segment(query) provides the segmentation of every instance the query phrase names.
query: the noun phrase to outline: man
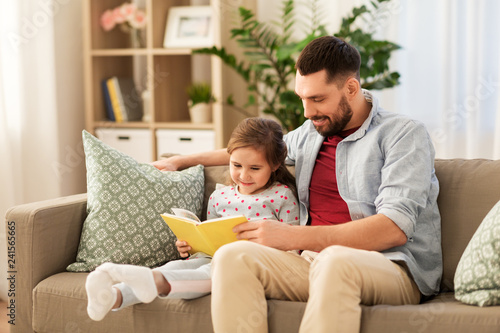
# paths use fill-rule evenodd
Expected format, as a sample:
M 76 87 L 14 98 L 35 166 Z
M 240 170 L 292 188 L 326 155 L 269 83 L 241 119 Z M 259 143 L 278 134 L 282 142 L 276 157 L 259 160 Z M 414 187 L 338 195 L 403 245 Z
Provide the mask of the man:
M 378 102 L 369 92 L 361 89 L 359 79 L 360 56 L 356 49 L 339 38 L 328 36 L 313 40 L 302 52 L 297 62 L 295 90 L 303 102 L 305 115 L 309 120 L 285 137 L 288 149 L 288 163 L 295 165 L 298 194 L 301 207 L 301 226 L 293 226 L 267 221 L 241 224 L 235 228 L 239 238 L 251 240 L 225 245 L 215 255 L 212 268 L 212 316 L 215 332 L 267 332 L 267 298 L 308 302 L 300 327 L 300 332 L 360 332 L 361 305 L 389 304 L 393 305 L 418 304 L 422 296 L 430 296 L 438 291 L 442 267 L 440 239 L 440 217 L 436 201 L 439 188 L 434 172 L 434 152 L 431 141 L 423 125 L 396 113 L 387 112 L 379 107 Z M 228 163 L 227 152 L 220 150 L 212 153 L 180 157 L 154 163 L 159 168 L 177 169 L 200 163 L 211 165 Z M 304 250 L 300 256 L 287 250 Z

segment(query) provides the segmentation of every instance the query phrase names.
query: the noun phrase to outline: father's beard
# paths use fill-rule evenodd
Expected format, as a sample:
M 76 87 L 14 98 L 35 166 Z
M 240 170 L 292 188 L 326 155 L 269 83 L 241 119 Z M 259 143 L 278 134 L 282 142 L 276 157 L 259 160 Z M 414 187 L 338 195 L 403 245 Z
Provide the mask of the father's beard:
M 344 129 L 351 119 L 353 114 L 352 109 L 348 103 L 347 99 L 344 94 L 338 104 L 337 113 L 331 116 L 332 117 L 324 116 L 312 117 L 311 120 L 319 120 L 326 119 L 328 124 L 320 127 L 315 125 L 315 127 L 319 134 L 325 137 L 329 137 L 337 134 Z

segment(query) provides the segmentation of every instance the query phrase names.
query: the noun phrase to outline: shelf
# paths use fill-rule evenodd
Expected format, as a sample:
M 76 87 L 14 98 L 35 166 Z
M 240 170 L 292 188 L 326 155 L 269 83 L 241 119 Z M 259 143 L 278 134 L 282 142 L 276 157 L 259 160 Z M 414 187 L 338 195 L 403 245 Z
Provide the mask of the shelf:
M 131 56 L 142 55 L 146 56 L 149 53 L 148 50 L 144 49 L 126 48 L 122 48 L 124 49 L 100 49 L 92 50 L 90 54 L 92 55 L 90 56 Z
M 168 12 L 171 7 L 189 5 L 189 0 L 146 0 L 141 2 L 146 6 L 147 24 L 143 34 L 146 46 L 133 49 L 130 36 L 116 27 L 110 31 L 104 31 L 100 25 L 100 18 L 103 12 L 121 5 L 124 0 L 83 0 L 83 21 L 85 101 L 86 130 L 94 134 L 97 128 L 110 129 L 142 129 L 150 133 L 151 142 L 145 150 L 150 150 L 151 160 L 156 159 L 160 153 L 157 148 L 170 146 L 163 141 L 160 146 L 156 134 L 156 130 L 212 131 L 211 143 L 216 149 L 225 147 L 232 131 L 244 116 L 231 110 L 220 102 L 214 104 L 212 110 L 213 122 L 202 124 L 190 122 L 186 87 L 194 82 L 209 82 L 218 101 L 232 95 L 237 104 L 244 104 L 247 100 L 246 83 L 230 68 L 224 65 L 220 59 L 214 56 L 192 54 L 191 48 L 164 48 L 163 43 Z M 138 91 L 150 97 L 143 101 L 149 115 L 149 122 L 125 122 L 119 123 L 108 121 L 107 111 L 102 88 L 103 80 L 114 76 L 121 78 L 133 78 Z M 218 47 L 224 46 L 228 53 L 241 55 L 242 51 L 230 37 L 230 30 L 238 8 L 228 6 L 227 11 L 234 9 L 235 12 L 222 16 L 215 15 L 215 42 Z M 222 0 L 205 0 L 205 4 L 198 1 L 198 5 L 209 4 L 215 9 L 225 5 Z M 255 10 L 255 0 L 241 0 L 241 5 Z
M 155 55 L 189 55 L 192 53 L 192 49 L 181 48 L 177 49 L 158 48 L 154 48 L 153 50 L 152 48 L 152 54 Z
M 157 122 L 154 124 L 154 128 L 159 129 L 214 129 L 214 125 L 213 123 L 209 123 L 199 124 L 188 122 Z
M 155 49 L 133 48 L 116 48 L 114 49 L 97 49 L 91 50 L 90 55 L 93 56 L 129 56 L 144 55 L 142 56 L 151 55 L 191 55 L 192 50 L 183 48 L 179 49 L 163 49 L 159 48 Z
M 151 123 L 145 122 L 123 122 L 119 123 L 110 121 L 96 121 L 93 125 L 97 128 L 149 128 L 151 127 Z

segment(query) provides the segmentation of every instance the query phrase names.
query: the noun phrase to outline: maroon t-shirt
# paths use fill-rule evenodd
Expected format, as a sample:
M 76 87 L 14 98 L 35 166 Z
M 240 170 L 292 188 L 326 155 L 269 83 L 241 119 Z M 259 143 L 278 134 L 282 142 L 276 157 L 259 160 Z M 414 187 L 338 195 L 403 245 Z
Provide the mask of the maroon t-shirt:
M 309 189 L 310 203 L 309 212 L 311 221 L 311 225 L 327 225 L 344 223 L 352 220 L 351 219 L 347 205 L 340 195 L 338 190 L 335 165 L 336 151 L 338 143 L 348 136 L 356 131 L 359 127 L 340 132 L 336 135 L 325 138 L 321 148 L 317 156 L 313 172 Z

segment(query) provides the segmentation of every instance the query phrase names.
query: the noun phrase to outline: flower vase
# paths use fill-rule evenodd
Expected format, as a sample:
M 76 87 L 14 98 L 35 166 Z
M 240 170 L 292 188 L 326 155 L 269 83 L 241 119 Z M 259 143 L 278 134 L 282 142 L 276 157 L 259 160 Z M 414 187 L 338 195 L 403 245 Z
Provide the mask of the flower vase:
M 134 28 L 130 29 L 130 43 L 131 48 L 144 48 L 145 46 L 144 30 L 140 29 L 132 29 Z

